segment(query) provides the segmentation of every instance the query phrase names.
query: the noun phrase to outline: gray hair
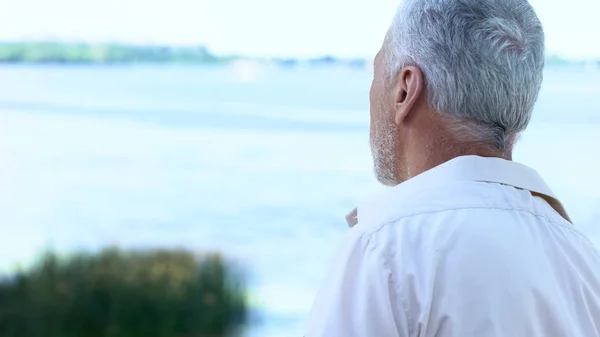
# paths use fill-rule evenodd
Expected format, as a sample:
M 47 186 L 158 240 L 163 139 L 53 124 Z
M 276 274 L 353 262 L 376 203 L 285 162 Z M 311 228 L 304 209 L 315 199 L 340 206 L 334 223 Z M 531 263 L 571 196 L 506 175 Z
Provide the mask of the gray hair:
M 527 127 L 541 87 L 545 57 L 543 28 L 534 10 L 526 0 L 405 0 L 398 10 L 386 39 L 384 50 L 389 78 L 396 76 L 402 67 L 410 65 L 418 66 L 424 74 L 429 106 L 451 120 L 455 131 L 477 142 L 484 142 L 502 150 L 511 147 L 512 140 Z

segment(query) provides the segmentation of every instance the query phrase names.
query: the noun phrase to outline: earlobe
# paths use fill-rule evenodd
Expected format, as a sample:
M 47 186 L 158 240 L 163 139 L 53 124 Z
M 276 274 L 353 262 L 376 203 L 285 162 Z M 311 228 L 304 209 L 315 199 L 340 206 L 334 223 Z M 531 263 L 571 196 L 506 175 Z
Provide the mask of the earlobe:
M 398 90 L 395 104 L 396 108 L 395 115 L 395 123 L 399 125 L 405 121 L 407 117 L 409 117 L 420 99 L 423 92 L 424 84 L 424 80 L 422 72 L 417 66 L 408 66 L 401 69 L 399 76 Z

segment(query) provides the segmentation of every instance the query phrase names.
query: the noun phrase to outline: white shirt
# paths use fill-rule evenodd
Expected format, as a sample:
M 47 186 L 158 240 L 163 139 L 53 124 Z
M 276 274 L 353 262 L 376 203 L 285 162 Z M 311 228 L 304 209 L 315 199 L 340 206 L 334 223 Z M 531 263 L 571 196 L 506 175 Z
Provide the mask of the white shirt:
M 496 158 L 466 156 L 454 159 L 407 181 L 394 188 L 371 204 L 358 208 L 358 224 L 349 231 L 316 298 L 305 337 L 571 337 L 600 337 L 600 255 L 589 240 L 572 225 L 560 203 L 535 171 L 521 164 Z

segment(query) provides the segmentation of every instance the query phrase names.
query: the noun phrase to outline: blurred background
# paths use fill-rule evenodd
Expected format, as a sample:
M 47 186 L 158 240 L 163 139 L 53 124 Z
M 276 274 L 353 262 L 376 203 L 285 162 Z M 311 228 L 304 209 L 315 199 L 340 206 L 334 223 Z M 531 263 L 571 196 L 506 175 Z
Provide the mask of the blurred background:
M 94 252 L 111 245 L 127 249 L 168 248 L 221 253 L 245 266 L 251 316 L 245 336 L 259 337 L 301 336 L 318 284 L 342 235 L 347 231 L 344 215 L 361 202 L 384 190 L 373 177 L 368 138 L 368 92 L 372 76 L 372 64 L 399 0 L 298 0 L 0 0 L 0 272 L 5 275 L 27 268 L 48 249 L 61 254 L 78 251 Z M 600 46 L 598 42 L 600 2 L 596 0 L 531 0 L 546 29 L 548 58 L 544 84 L 530 127 L 516 146 L 515 160 L 536 167 L 561 199 L 578 227 L 600 245 L 600 160 L 597 148 L 600 140 Z

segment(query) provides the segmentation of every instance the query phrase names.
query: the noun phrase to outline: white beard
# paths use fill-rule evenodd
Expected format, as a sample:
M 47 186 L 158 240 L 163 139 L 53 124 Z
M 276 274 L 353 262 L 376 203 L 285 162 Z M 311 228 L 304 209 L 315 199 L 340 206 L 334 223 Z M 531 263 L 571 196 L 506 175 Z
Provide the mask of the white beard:
M 375 129 L 376 131 L 374 137 L 370 141 L 370 145 L 374 164 L 374 168 L 377 180 L 383 184 L 389 186 L 394 186 L 398 184 L 398 180 L 395 173 L 395 166 L 397 163 L 395 151 L 395 142 L 396 126 L 391 123 L 379 123 Z

